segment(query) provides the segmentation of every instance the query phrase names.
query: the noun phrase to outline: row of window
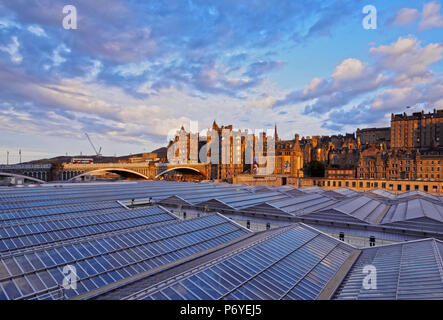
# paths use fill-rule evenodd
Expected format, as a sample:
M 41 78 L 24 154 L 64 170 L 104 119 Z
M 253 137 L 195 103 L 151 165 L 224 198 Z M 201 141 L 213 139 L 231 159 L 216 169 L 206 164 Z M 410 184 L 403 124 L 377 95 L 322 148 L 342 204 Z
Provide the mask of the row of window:
M 169 214 L 160 209 L 154 211 L 148 210 L 129 210 L 122 208 L 114 213 L 107 212 L 103 213 L 100 210 L 99 214 L 79 216 L 69 217 L 62 217 L 65 219 L 50 220 L 35 222 L 36 223 L 17 224 L 17 223 L 12 226 L 0 229 L 0 238 L 8 238 L 48 232 L 59 230 L 76 228 L 115 222 L 147 217 L 154 217 L 157 215 L 165 215 L 171 217 Z
M 122 206 L 116 202 L 103 202 L 101 203 L 83 204 L 53 207 L 26 208 L 19 210 L 14 210 L 11 212 L 2 212 L 0 215 L 0 223 L 21 222 L 26 222 L 34 220 L 38 220 L 43 217 L 47 217 L 51 218 L 51 216 L 64 217 L 68 217 L 77 215 L 90 214 L 91 212 L 100 210 L 100 213 L 112 213 L 121 211 Z
M 350 181 L 324 181 L 326 180 L 318 181 L 313 180 L 313 184 L 318 186 L 339 187 L 350 187 L 357 188 L 357 181 L 348 182 Z M 381 188 L 386 189 L 386 182 L 382 182 L 380 185 L 378 182 L 366 182 L 365 184 L 361 180 L 358 184 L 358 188 L 379 188 L 381 185 Z M 404 190 L 408 191 L 412 190 L 412 185 L 415 190 L 420 190 L 420 185 L 414 185 L 406 184 L 404 188 L 402 184 L 397 184 L 397 191 L 402 191 Z M 423 185 L 423 191 L 428 192 L 430 188 L 428 185 Z M 432 185 L 432 191 L 438 191 L 438 185 Z M 389 184 L 389 189 L 394 190 L 394 184 Z M 442 188 L 443 190 L 443 185 Z
M 8 238 L 4 238 L 0 240 L 0 251 L 14 250 L 53 242 L 62 241 L 75 238 L 84 237 L 92 235 L 126 229 L 146 225 L 150 225 L 173 220 L 173 217 L 167 214 L 162 214 L 158 215 L 141 217 L 136 217 L 129 219 L 104 223 L 100 223 L 93 225 L 81 226 L 73 227 L 61 230 L 46 231 L 39 233 L 32 233 L 26 234 Z M 27 225 L 10 228 L 6 228 L 1 230 L 6 233 L 9 231 L 8 236 L 11 236 L 12 231 L 16 232 L 20 229 L 22 233 Z M 42 230 L 30 225 L 29 224 L 29 229 L 36 231 Z
M 200 242 L 190 245 L 183 242 L 178 249 L 160 253 L 156 256 L 145 258 L 146 252 L 138 248 L 134 248 L 123 251 L 111 253 L 75 262 L 71 266 L 75 267 L 77 279 L 76 286 L 78 288 L 66 290 L 65 293 L 68 298 L 88 292 L 126 278 L 134 276 L 143 272 L 147 271 L 218 245 L 241 235 L 241 232 L 238 231 L 232 234 L 223 236 L 204 242 Z M 49 256 L 41 257 L 40 263 L 44 262 L 46 267 L 40 271 L 26 274 L 10 279 L 0 281 L 0 299 L 15 299 L 32 294 L 36 294 L 45 290 L 56 290 L 60 288 L 65 274 L 61 266 L 56 267 L 48 261 Z M 61 259 L 61 254 L 76 254 L 70 250 L 63 251 L 59 248 L 60 255 L 58 259 Z M 57 259 L 56 255 L 53 251 L 51 254 L 52 259 Z M 36 265 L 36 260 L 30 260 L 33 264 Z
M 267 241 L 195 274 L 183 280 L 149 295 L 147 299 L 238 299 L 270 299 L 295 298 L 314 299 L 348 256 L 351 249 L 342 247 L 325 239 L 322 235 L 316 235 L 311 231 L 300 227 L 296 227 Z
M 35 269 L 39 266 L 48 268 L 54 265 L 52 261 L 57 261 L 57 264 L 70 263 L 76 260 L 89 258 L 94 256 L 116 251 L 123 251 L 132 248 L 139 247 L 145 250 L 144 254 L 154 256 L 163 251 L 178 249 L 180 245 L 187 244 L 197 243 L 203 239 L 208 239 L 231 233 L 238 229 L 237 227 L 218 216 L 208 216 L 203 218 L 176 224 L 117 235 L 111 237 L 78 243 L 55 249 L 40 251 L 33 253 L 25 254 L 25 256 L 32 255 L 32 260 L 38 260 L 38 256 L 42 258 L 43 264 L 36 264 Z M 2 260 L 6 267 L 0 263 L 0 279 L 19 275 L 22 271 L 14 262 L 14 258 L 10 257 L 6 257 Z M 60 260 L 56 250 L 63 250 L 68 251 L 68 254 L 62 255 L 66 260 Z M 45 258 L 51 253 L 56 257 L 55 259 Z M 23 269 L 24 272 L 31 272 L 32 268 L 28 270 Z

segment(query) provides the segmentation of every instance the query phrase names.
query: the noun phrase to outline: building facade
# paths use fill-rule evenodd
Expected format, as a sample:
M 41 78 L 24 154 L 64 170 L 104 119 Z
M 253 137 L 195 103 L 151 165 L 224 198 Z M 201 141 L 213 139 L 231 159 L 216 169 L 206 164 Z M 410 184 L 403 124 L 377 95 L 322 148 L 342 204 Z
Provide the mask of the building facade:
M 390 126 L 385 128 L 370 128 L 360 129 L 358 128 L 356 132 L 357 138 L 359 138 L 362 145 L 372 145 L 377 144 L 386 143 L 388 149 L 390 146 L 391 134 L 391 130 Z
M 328 168 L 326 169 L 325 170 L 325 177 L 331 179 L 344 179 L 348 178 L 351 179 L 355 178 L 355 169 L 342 169 L 332 168 Z
M 405 114 L 391 114 L 391 148 L 395 149 L 408 148 L 428 149 L 431 148 L 440 148 L 443 137 L 443 131 L 440 129 L 443 122 L 443 110 L 435 110 L 431 113 L 417 112 L 409 116 Z
M 279 140 L 277 135 L 277 139 L 275 149 L 275 174 L 281 175 L 282 174 L 291 176 L 296 177 L 303 177 L 303 153 L 300 146 L 299 140 L 299 136 L 297 133 L 294 140 Z
M 357 178 L 364 179 L 379 179 L 402 180 L 415 180 L 438 181 L 443 179 L 442 170 L 443 155 L 440 153 L 421 152 L 417 150 L 411 152 L 410 150 L 392 150 L 385 152 L 375 149 L 369 149 L 362 152 L 357 171 Z

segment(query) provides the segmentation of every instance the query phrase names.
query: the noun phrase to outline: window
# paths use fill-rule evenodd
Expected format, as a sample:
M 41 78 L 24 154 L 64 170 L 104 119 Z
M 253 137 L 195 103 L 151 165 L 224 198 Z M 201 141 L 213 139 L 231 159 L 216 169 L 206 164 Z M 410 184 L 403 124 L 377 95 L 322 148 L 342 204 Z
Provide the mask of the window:
M 344 232 L 340 232 L 339 235 L 339 239 L 340 241 L 344 241 Z
M 409 191 L 410 189 L 410 185 L 406 185 L 406 191 Z
M 414 188 L 415 190 L 419 190 L 419 185 L 415 185 Z
M 400 191 L 402 190 L 402 188 L 401 184 L 398 184 L 397 186 L 397 190 Z
M 369 244 L 371 247 L 375 246 L 375 237 L 374 236 L 370 236 L 369 243 Z
M 356 187 L 356 182 L 354 180 L 352 183 L 352 187 L 356 188 L 354 187 Z
M 427 192 L 428 192 L 428 186 L 426 185 L 424 185 L 423 188 L 424 191 Z
M 266 226 L 266 230 L 269 230 L 270 228 L 270 223 L 267 223 Z
M 363 186 L 363 182 L 360 182 L 359 185 L 360 188 L 364 187 Z
M 382 184 L 382 188 L 386 188 L 386 183 L 384 181 Z

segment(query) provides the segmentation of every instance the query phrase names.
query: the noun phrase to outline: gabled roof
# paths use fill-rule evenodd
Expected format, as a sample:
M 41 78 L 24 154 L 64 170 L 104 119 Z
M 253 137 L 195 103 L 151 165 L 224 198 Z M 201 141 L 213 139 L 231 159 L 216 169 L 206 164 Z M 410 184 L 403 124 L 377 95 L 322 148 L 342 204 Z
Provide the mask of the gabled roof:
M 203 253 L 208 250 L 213 250 L 221 245 L 243 238 L 252 232 L 219 214 L 212 214 L 198 218 L 186 220 L 175 220 L 168 223 L 158 224 L 158 219 L 151 219 L 146 221 L 140 227 L 105 233 L 97 236 L 85 237 L 69 242 L 58 242 L 52 246 L 31 248 L 25 252 L 14 252 L 0 257 L 0 300 L 9 299 L 53 299 L 81 297 L 89 297 L 103 290 L 119 286 L 137 277 L 151 273 L 161 269 L 165 270 L 175 263 L 180 263 Z M 60 283 L 53 279 L 62 280 L 60 269 L 69 264 L 75 265 L 77 269 L 77 288 L 60 293 Z M 138 210 L 149 211 L 151 218 L 156 218 L 160 213 L 167 218 L 172 218 L 167 212 L 160 208 L 147 208 Z
M 339 193 L 345 196 L 352 196 L 360 194 L 359 192 L 351 189 L 350 188 L 342 187 L 343 188 L 338 188 L 333 190 L 334 192 Z
M 322 194 L 312 193 L 314 194 L 308 194 L 301 196 L 283 200 L 277 201 L 272 202 L 272 205 L 292 215 L 296 216 L 300 215 L 320 209 L 330 205 L 337 201 Z
M 302 215 L 301 218 L 305 219 L 304 221 L 307 219 L 318 221 L 328 221 L 336 223 L 342 222 L 340 223 L 363 224 L 369 224 L 365 221 L 352 216 L 352 215 L 337 211 L 333 209 L 329 209 L 325 210 L 317 211 L 313 212 Z M 308 223 L 308 221 L 305 222 Z
M 398 196 L 394 193 L 390 192 L 386 190 L 380 189 L 373 189 L 369 191 L 367 191 L 367 193 L 372 194 L 376 196 L 378 196 L 390 199 L 396 199 L 397 197 Z
M 316 186 L 311 186 L 313 187 L 297 188 L 300 190 L 305 193 L 316 193 L 321 192 L 319 193 L 326 191 L 320 187 Z
M 281 192 L 261 192 L 259 193 L 253 193 L 245 195 L 229 196 L 222 196 L 214 198 L 214 200 L 218 200 L 221 203 L 223 203 L 236 210 L 245 209 L 265 202 L 283 199 L 288 199 L 291 197 Z M 198 204 L 199 206 L 206 205 L 211 205 L 208 201 Z
M 255 214 L 258 213 L 258 214 L 275 215 L 281 215 L 292 216 L 292 215 L 278 207 L 273 204 L 273 202 L 266 202 L 248 208 L 241 211 L 247 212 L 251 212 Z
M 312 216 L 321 215 L 326 218 L 329 217 L 324 213 L 327 212 L 332 213 L 330 212 L 340 213 L 356 219 L 361 222 L 373 224 L 377 223 L 378 219 L 385 214 L 389 207 L 389 205 L 366 196 L 358 196 L 356 197 L 349 198 L 322 209 L 309 215 Z M 341 216 L 336 214 L 336 217 L 330 216 L 331 219 Z M 352 218 L 350 221 L 356 222 Z
M 180 205 L 191 205 L 191 203 L 185 200 L 184 199 L 177 195 L 172 195 L 174 196 L 171 196 L 159 201 L 158 203 L 161 204 L 166 204 L 171 205 L 169 204 Z
M 429 193 L 418 190 L 411 190 L 413 191 L 409 191 L 401 193 L 397 195 L 397 199 L 401 199 L 409 197 L 421 197 L 435 200 L 439 201 L 440 200 L 438 196 L 433 195 Z
M 199 203 L 198 202 L 198 207 L 207 207 L 213 210 L 235 210 L 235 208 L 226 203 L 219 199 L 212 199 L 207 201 L 206 201 Z
M 341 267 L 352 255 L 357 249 L 304 224 L 298 223 L 272 231 L 267 231 L 261 239 L 255 243 L 230 252 L 203 265 L 199 265 L 183 274 L 135 293 L 136 299 L 208 299 L 212 300 L 225 299 L 270 299 L 274 300 L 289 299 L 316 299 L 322 292 Z M 133 299 L 130 294 L 126 299 Z
M 428 200 L 422 199 L 411 199 L 391 206 L 387 213 L 381 222 L 382 224 L 410 220 L 420 218 L 427 218 L 443 223 L 443 204 L 434 203 Z
M 443 248 L 443 242 L 433 239 L 421 240 L 389 245 L 367 248 L 363 249 L 359 257 L 335 293 L 334 299 L 428 299 L 443 299 L 443 262 L 442 258 Z M 370 272 L 376 272 L 376 288 L 364 288 L 363 280 L 369 273 L 364 271 L 364 267 L 370 265 L 376 268 Z

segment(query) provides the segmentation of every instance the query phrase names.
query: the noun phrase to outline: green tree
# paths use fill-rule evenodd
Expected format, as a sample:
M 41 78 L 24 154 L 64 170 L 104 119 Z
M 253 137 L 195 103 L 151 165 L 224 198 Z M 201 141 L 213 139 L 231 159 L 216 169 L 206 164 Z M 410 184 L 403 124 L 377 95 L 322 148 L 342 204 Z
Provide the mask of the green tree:
M 309 175 L 312 177 L 324 177 L 325 171 L 325 166 L 322 162 L 314 160 L 309 163 L 308 168 Z

